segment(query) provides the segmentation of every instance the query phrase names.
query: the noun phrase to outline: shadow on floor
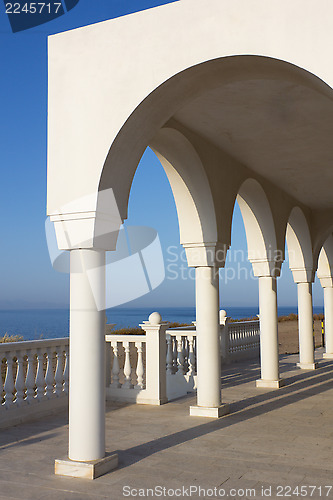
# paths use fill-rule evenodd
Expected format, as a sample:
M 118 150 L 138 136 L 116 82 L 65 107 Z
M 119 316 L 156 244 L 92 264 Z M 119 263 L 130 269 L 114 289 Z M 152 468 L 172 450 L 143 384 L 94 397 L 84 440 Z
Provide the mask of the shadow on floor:
M 296 402 L 324 392 L 333 388 L 333 363 L 327 363 L 323 362 L 318 370 L 315 371 L 299 373 L 286 379 L 288 385 L 278 390 L 268 390 L 264 393 L 258 394 L 252 397 L 230 404 L 230 413 L 219 420 L 207 421 L 192 428 L 177 432 L 161 438 L 124 450 L 118 450 L 120 462 L 119 468 L 125 468 L 144 459 L 154 454 L 216 431 L 219 429 L 226 428 L 241 421 L 248 420 L 260 415 L 268 413 L 284 406 L 290 405 Z M 293 366 L 288 362 L 288 371 Z

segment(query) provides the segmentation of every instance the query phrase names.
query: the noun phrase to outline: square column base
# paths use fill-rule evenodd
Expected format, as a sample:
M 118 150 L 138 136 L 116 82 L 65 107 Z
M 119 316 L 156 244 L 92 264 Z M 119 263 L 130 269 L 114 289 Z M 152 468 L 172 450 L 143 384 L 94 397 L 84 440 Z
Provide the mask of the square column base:
M 297 363 L 297 367 L 303 370 L 314 370 L 318 368 L 318 363 Z
M 221 406 L 217 407 L 212 407 L 194 406 L 190 406 L 190 416 L 208 417 L 211 418 L 219 418 L 229 413 L 229 405 L 227 404 L 222 404 Z
M 329 359 L 333 360 L 333 353 L 323 353 L 323 359 Z
M 101 459 L 87 462 L 83 462 L 73 461 L 69 459 L 65 460 L 55 460 L 55 475 L 66 476 L 88 479 L 94 479 L 109 472 L 114 469 L 118 466 L 118 455 L 115 453 L 107 453 L 105 457 Z
M 256 380 L 256 387 L 259 388 L 266 388 L 277 389 L 284 386 L 286 384 L 285 383 L 284 379 L 273 380 L 269 380 L 260 379 Z

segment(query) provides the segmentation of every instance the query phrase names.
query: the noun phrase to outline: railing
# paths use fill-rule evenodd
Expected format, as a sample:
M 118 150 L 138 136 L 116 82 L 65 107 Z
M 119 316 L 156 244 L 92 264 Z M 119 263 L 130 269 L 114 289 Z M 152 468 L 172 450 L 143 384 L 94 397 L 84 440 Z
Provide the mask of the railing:
M 166 342 L 167 346 L 166 357 L 166 373 L 167 395 L 169 400 L 177 398 L 185 395 L 196 390 L 197 377 L 196 366 L 196 352 L 197 348 L 196 343 L 197 335 L 195 326 L 179 327 L 166 330 Z
M 159 322 L 161 319 L 159 313 L 152 313 L 158 315 L 157 321 L 147 321 L 140 325 L 145 333 L 138 335 L 119 335 L 109 332 L 106 336 L 107 352 L 106 389 L 107 399 L 127 401 L 151 404 L 157 404 L 183 396 L 196 390 L 197 382 L 196 362 L 197 348 L 197 334 L 195 325 L 190 326 L 168 329 L 168 324 Z M 260 336 L 259 320 L 240 322 L 229 322 L 224 311 L 221 311 L 220 317 L 221 327 L 221 359 L 223 364 L 259 356 Z
M 26 417 L 37 415 L 54 408 L 66 405 L 68 390 L 68 352 L 69 338 L 6 343 L 0 344 L 1 368 L 0 387 L 2 398 L 0 406 L 0 426 L 5 426 L 8 422 L 12 424 L 22 422 Z
M 226 321 L 224 327 L 222 327 L 221 336 L 221 352 L 222 362 L 226 363 L 233 362 L 256 357 L 259 356 L 260 348 L 260 328 L 259 319 L 251 321 L 232 322 Z
M 109 333 L 106 336 L 107 349 L 106 391 L 107 399 L 130 401 L 147 404 L 159 404 L 184 395 L 196 389 L 196 336 L 195 327 L 167 330 L 168 323 L 156 323 L 148 321 L 140 325 L 146 334 L 141 335 L 121 335 Z
M 195 326 L 168 329 L 168 323 L 162 323 L 159 313 L 153 313 L 147 321 L 140 325 L 143 331 L 141 335 L 118 335 L 110 332 L 112 325 L 106 325 L 106 389 L 107 399 L 126 401 L 149 404 L 161 404 L 196 390 L 197 378 L 196 368 L 197 342 L 197 334 Z M 0 412 L 0 427 L 21 422 L 32 416 L 40 416 L 68 404 L 69 338 L 54 339 L 0 344 L 1 375 L 0 380 L 1 397 Z M 243 322 L 229 322 L 225 316 L 221 315 L 221 352 L 222 364 L 259 355 L 260 337 L 259 320 Z
M 126 335 L 106 334 L 106 376 L 107 396 L 108 398 L 131 401 L 136 401 L 140 392 L 146 389 L 145 365 L 146 357 L 146 335 Z

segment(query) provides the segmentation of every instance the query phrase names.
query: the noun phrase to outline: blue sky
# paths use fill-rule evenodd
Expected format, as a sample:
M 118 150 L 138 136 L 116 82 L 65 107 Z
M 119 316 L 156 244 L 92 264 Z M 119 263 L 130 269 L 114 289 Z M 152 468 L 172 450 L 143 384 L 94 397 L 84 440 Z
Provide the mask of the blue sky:
M 52 267 L 49 259 L 44 229 L 46 214 L 46 178 L 47 54 L 47 35 L 59 32 L 170 2 L 141 0 L 80 0 L 77 6 L 63 16 L 38 27 L 13 34 L 4 7 L 0 2 L 0 29 L 1 101 L 0 186 L 1 226 L 0 263 L 0 309 L 28 307 L 67 307 L 69 294 L 69 276 L 56 272 Z M 171 190 L 163 170 L 154 154 L 148 149 L 143 157 L 135 177 L 130 199 L 128 225 L 144 225 L 152 227 L 158 231 L 164 254 L 167 271 L 167 278 L 162 285 L 149 294 L 129 304 L 131 306 L 192 306 L 194 302 L 194 284 L 184 262 L 178 265 L 178 273 L 182 272 L 186 279 L 173 279 L 176 268 L 166 248 L 172 246 L 172 252 L 181 253 L 177 217 Z M 232 279 L 232 268 L 237 269 L 238 263 L 227 263 L 227 269 L 221 272 L 221 303 L 225 306 L 255 306 L 258 302 L 258 288 L 256 279 L 244 279 L 245 271 L 242 280 Z M 279 303 L 283 306 L 296 304 L 296 287 L 285 262 L 282 276 L 279 280 Z M 232 250 L 241 249 L 246 250 L 246 240 L 240 212 L 236 205 L 234 217 L 232 240 Z M 322 305 L 322 290 L 317 282 L 314 287 L 314 305 Z M 241 262 L 242 266 L 250 273 L 250 264 Z

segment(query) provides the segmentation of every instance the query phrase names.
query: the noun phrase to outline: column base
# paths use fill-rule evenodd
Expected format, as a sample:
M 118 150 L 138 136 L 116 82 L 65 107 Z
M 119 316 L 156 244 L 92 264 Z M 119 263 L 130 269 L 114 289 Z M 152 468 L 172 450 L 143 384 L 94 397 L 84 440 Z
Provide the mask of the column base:
M 109 472 L 114 469 L 118 466 L 118 455 L 115 453 L 107 453 L 105 457 L 101 459 L 87 462 L 83 462 L 73 461 L 69 459 L 63 460 L 55 459 L 55 475 L 66 476 L 89 479 L 93 480 L 94 479 Z
M 323 353 L 323 359 L 329 359 L 333 360 L 333 353 Z
M 318 368 L 318 363 L 297 363 L 297 367 L 303 370 L 314 370 Z
M 211 418 L 219 418 L 229 413 L 229 405 L 227 404 L 222 404 L 221 406 L 217 407 L 192 406 L 190 406 L 190 416 L 208 417 Z
M 286 384 L 285 383 L 284 379 L 273 380 L 269 380 L 260 379 L 256 380 L 256 387 L 259 388 L 266 388 L 277 389 L 284 386 Z

